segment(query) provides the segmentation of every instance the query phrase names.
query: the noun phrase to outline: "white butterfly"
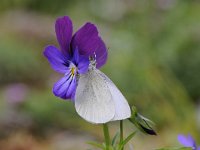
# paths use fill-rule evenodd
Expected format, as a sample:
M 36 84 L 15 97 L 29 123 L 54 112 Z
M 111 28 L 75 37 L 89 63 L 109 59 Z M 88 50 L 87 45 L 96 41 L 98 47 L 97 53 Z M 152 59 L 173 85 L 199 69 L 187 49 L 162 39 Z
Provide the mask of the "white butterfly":
M 118 120 L 122 120 L 128 118 L 130 118 L 131 114 L 131 111 L 127 101 L 120 91 L 119 90 L 115 85 L 104 73 L 97 69 L 93 66 L 94 67 L 90 67 L 89 71 L 85 74 L 81 75 L 79 79 L 75 97 L 75 107 L 78 114 L 87 121 L 95 124 L 104 123 L 111 121 Z

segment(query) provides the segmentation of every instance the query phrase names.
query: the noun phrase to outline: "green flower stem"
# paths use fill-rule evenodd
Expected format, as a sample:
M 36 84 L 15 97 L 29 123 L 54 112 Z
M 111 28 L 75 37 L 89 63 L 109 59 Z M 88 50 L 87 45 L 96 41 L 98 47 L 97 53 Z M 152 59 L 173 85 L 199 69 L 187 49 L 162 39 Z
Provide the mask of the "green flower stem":
M 110 139 L 108 125 L 107 124 L 103 124 L 103 128 L 105 140 L 106 146 L 106 150 L 109 150 L 110 143 Z
M 120 120 L 120 145 L 123 141 L 123 120 Z M 123 148 L 122 146 L 121 150 L 125 149 Z

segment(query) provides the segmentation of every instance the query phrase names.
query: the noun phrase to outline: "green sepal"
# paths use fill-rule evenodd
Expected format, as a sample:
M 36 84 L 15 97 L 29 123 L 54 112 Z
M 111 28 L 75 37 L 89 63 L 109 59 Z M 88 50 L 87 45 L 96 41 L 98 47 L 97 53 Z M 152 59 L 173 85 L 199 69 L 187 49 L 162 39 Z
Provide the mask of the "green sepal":
M 130 119 L 129 117 L 129 121 L 135 125 L 136 127 L 137 128 L 142 132 L 146 134 L 152 135 L 156 135 L 156 133 L 153 128 L 154 125 L 155 127 L 155 125 L 152 121 L 147 118 L 146 118 L 140 114 L 138 112 L 135 106 L 132 106 L 131 110 L 131 114 L 132 112 Z

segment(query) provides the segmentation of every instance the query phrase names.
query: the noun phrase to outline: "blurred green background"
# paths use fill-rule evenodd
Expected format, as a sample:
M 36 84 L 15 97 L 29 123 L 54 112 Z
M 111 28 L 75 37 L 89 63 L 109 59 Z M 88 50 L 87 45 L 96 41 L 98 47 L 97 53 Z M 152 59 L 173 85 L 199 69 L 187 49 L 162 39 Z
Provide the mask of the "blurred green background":
M 58 46 L 54 31 L 54 22 L 58 16 L 69 15 L 73 21 L 75 31 L 83 24 L 88 21 L 95 23 L 98 27 L 101 35 L 105 42 L 109 50 L 109 56 L 107 64 L 101 70 L 110 77 L 119 88 L 128 100 L 131 105 L 135 105 L 142 114 L 155 122 L 157 126 L 158 136 L 147 136 L 143 134 L 137 134 L 130 144 L 136 149 L 141 150 L 148 150 L 166 146 L 175 146 L 179 145 L 177 141 L 177 134 L 182 133 L 186 134 L 191 133 L 200 143 L 200 78 L 200 0 L 195 0 L 79 0 L 0 0 L 0 149 L 7 150 L 77 150 L 91 148 L 85 143 L 92 140 L 103 141 L 102 129 L 100 125 L 93 125 L 86 122 L 79 117 L 76 113 L 72 103 L 58 99 L 52 94 L 51 90 L 53 85 L 61 76 L 54 72 L 50 67 L 47 61 L 43 56 L 43 50 L 46 45 L 51 44 Z M 118 122 L 110 123 L 111 136 L 117 131 Z M 126 122 L 126 134 L 135 129 L 134 126 Z

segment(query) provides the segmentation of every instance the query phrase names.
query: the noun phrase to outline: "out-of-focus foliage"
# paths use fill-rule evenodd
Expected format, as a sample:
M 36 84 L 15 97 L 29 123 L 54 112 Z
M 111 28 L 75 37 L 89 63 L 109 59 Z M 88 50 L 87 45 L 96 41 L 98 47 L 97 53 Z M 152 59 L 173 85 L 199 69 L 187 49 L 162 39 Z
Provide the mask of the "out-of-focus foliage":
M 128 100 L 130 104 L 135 105 L 142 114 L 155 122 L 158 129 L 158 136 L 161 132 L 166 141 L 176 142 L 171 140 L 173 136 L 180 132 L 189 132 L 196 137 L 199 137 L 198 133 L 199 127 L 196 123 L 195 109 L 200 97 L 200 68 L 200 4 L 198 0 L 186 1 L 188 0 L 130 0 L 100 0 L 96 1 L 92 0 L 60 0 L 56 1 L 50 0 L 1 0 L 0 5 L 0 87 L 0 105 L 1 111 L 0 130 L 10 130 L 10 124 L 14 124 L 19 126 L 27 124 L 26 128 L 38 133 L 45 133 L 65 129 L 82 129 L 89 130 L 97 136 L 99 128 L 95 126 L 95 131 L 76 114 L 72 104 L 54 97 L 51 91 L 53 84 L 57 79 L 57 74 L 50 70 L 50 66 L 43 56 L 43 50 L 46 45 L 51 44 L 55 45 L 56 41 L 54 30 L 54 22 L 57 16 L 68 15 L 72 18 L 74 25 L 74 31 L 81 25 L 87 21 L 97 24 L 101 35 L 105 42 L 108 48 L 109 56 L 107 64 L 102 69 L 116 84 Z M 28 96 L 23 102 L 13 108 L 7 101 L 5 94 L 7 84 L 18 83 L 18 82 L 26 84 L 29 90 Z M 10 111 L 23 119 L 16 120 L 11 118 Z M 154 144 L 151 148 L 155 148 Z
M 35 53 L 33 48 L 29 45 L 21 41 L 17 40 L 1 38 L 0 41 L 0 81 L 1 85 L 8 83 L 22 82 L 26 83 L 35 84 L 40 84 L 44 83 L 44 80 L 47 74 L 44 71 L 43 67 L 38 57 L 37 53 Z
M 71 5 L 76 4 L 76 0 L 57 0 L 56 2 L 53 0 L 1 0 L 0 10 L 3 11 L 11 9 L 17 9 L 15 8 L 22 9 L 20 8 L 24 9 L 36 11 L 45 12 L 50 14 L 56 13 L 60 11 L 62 11 L 67 8 L 65 7 L 70 8 Z

